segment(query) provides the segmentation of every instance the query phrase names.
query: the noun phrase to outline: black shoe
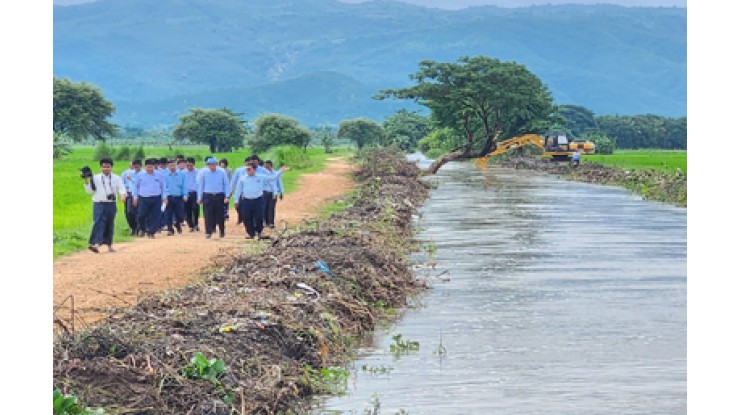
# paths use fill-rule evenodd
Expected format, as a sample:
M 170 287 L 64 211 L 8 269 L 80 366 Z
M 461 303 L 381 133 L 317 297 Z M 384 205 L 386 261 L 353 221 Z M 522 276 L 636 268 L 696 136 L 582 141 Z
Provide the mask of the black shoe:
M 206 239 L 211 239 L 211 234 L 206 234 Z
M 225 237 L 225 233 L 224 232 L 220 232 L 219 236 L 220 238 L 224 238 Z
M 167 236 L 172 236 L 174 235 L 174 231 L 168 231 L 167 234 Z
M 89 245 L 88 249 L 93 252 L 95 253 L 99 253 L 99 250 L 97 246 L 93 245 Z
M 195 231 L 199 232 L 200 230 L 199 225 L 196 225 L 195 227 Z
M 182 234 L 182 227 L 181 225 L 177 225 L 176 228 L 178 234 Z

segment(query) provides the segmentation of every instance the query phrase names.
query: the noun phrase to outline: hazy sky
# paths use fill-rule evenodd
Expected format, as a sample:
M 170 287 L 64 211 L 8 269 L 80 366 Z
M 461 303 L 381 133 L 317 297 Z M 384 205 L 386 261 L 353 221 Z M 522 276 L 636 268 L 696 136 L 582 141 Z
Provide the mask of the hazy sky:
M 397 0 L 402 2 L 425 6 L 447 9 L 460 9 L 471 6 L 491 5 L 495 5 L 503 7 L 520 7 L 533 5 L 554 4 L 597 4 L 602 3 L 615 4 L 625 6 L 640 6 L 669 7 L 674 6 L 683 7 L 687 7 L 687 0 Z M 65 5 L 87 3 L 97 0 L 53 0 L 54 5 Z M 347 3 L 358 3 L 373 0 L 338 0 Z

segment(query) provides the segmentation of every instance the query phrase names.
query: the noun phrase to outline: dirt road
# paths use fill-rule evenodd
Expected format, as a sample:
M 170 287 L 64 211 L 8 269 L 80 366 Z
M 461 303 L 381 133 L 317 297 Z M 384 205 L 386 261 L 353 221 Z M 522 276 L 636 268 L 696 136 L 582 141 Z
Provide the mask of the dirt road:
M 157 234 L 155 239 L 137 238 L 131 242 L 113 245 L 116 252 L 110 253 L 103 247 L 98 255 L 87 251 L 64 257 L 54 261 L 54 303 L 55 317 L 68 328 L 81 328 L 102 319 L 109 307 L 133 305 L 142 295 L 154 292 L 161 292 L 186 286 L 208 269 L 217 264 L 218 258 L 245 249 L 245 244 L 256 243 L 245 239 L 246 233 L 243 225 L 236 225 L 237 216 L 232 203 L 230 215 L 231 219 L 226 222 L 226 238 L 205 239 L 203 218 L 199 219 L 201 232 L 191 232 L 185 227 L 182 234 L 167 236 L 166 232 Z M 324 171 L 301 176 L 297 192 L 285 195 L 283 200 L 278 202 L 276 212 L 276 225 L 285 220 L 289 226 L 293 226 L 316 214 L 320 205 L 345 193 L 354 186 L 349 174 L 353 167 L 343 158 L 330 159 Z

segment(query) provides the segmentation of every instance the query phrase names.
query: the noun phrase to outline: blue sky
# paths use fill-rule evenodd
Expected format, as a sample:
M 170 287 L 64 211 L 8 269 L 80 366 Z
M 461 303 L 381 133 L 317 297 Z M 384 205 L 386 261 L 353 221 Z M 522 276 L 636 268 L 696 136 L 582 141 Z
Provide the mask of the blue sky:
M 521 7 L 533 5 L 552 4 L 594 4 L 605 3 L 626 6 L 670 7 L 674 6 L 681 7 L 687 7 L 687 0 L 396 0 L 408 3 L 431 7 L 447 9 L 459 9 L 472 6 L 495 5 L 502 7 Z M 98 0 L 53 0 L 53 4 L 58 5 L 66 5 L 86 3 Z M 347 3 L 358 3 L 372 0 L 338 0 Z

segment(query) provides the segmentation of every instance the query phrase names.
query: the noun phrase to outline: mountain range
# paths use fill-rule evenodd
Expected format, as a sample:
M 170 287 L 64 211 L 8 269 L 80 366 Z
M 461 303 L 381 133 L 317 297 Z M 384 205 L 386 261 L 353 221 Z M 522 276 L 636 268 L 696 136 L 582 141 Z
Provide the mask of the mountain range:
M 352 4 L 331 0 L 103 0 L 73 6 L 54 6 L 53 50 L 54 75 L 96 85 L 117 108 L 112 121 L 124 126 L 147 128 L 170 128 L 191 108 L 228 108 L 250 120 L 264 113 L 281 113 L 298 119 L 304 126 L 335 125 L 347 118 L 368 117 L 379 122 L 401 108 L 425 112 L 425 108 L 411 101 L 374 100 L 370 97 L 381 89 L 413 86 L 410 78 L 422 60 L 454 61 L 463 56 L 484 55 L 525 65 L 550 88 L 556 103 L 583 105 L 599 115 L 653 114 L 674 117 L 687 115 L 687 15 L 685 7 L 626 7 L 602 5 L 533 6 L 513 9 L 487 6 L 455 10 L 432 9 L 393 1 L 380 1 Z

